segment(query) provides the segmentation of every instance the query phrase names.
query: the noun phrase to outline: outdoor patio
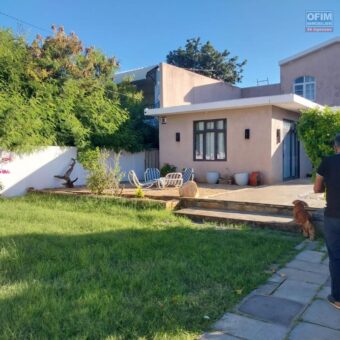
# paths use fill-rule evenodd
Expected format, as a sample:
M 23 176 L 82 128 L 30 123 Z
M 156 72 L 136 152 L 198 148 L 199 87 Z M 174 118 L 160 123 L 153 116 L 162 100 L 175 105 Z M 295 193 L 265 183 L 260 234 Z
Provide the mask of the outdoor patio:
M 214 184 L 198 183 L 200 198 L 205 198 L 224 201 L 232 201 L 269 204 L 287 205 L 291 206 L 293 201 L 297 199 L 306 201 L 310 207 L 317 208 L 324 208 L 325 202 L 323 194 L 315 194 L 313 191 L 313 185 L 309 179 L 305 180 L 294 180 L 274 185 L 265 185 L 256 187 L 219 184 Z M 167 188 L 162 190 L 154 188 L 149 189 L 144 189 L 145 196 L 149 198 L 160 199 L 175 199 L 179 198 L 179 193 L 177 188 Z M 123 196 L 133 196 L 135 192 L 135 188 L 128 186 L 123 191 Z
M 324 208 L 325 202 L 323 194 L 315 194 L 310 180 L 294 180 L 274 185 L 267 185 L 255 187 L 246 186 L 242 187 L 235 185 L 216 184 L 214 185 L 202 183 L 198 183 L 200 198 L 213 199 L 223 201 L 231 201 L 255 203 L 284 205 L 291 206 L 293 201 L 297 199 L 304 200 L 311 208 Z M 143 189 L 146 198 L 164 200 L 180 199 L 178 188 L 169 187 L 164 189 L 151 188 L 149 189 Z M 76 187 L 71 189 L 49 189 L 47 190 L 59 193 L 89 194 L 91 192 L 85 187 Z M 128 184 L 123 184 L 124 188 L 122 194 L 125 197 L 134 197 L 137 189 Z

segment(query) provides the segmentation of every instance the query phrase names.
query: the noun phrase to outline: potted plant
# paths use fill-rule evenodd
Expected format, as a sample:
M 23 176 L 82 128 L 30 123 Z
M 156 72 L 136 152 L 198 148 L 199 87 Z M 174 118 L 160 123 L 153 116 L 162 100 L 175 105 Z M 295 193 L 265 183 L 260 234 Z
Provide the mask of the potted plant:
M 206 179 L 208 184 L 216 184 L 218 181 L 220 176 L 219 172 L 213 171 L 208 171 L 206 175 Z
M 237 173 L 234 175 L 235 183 L 240 186 L 244 186 L 248 184 L 249 180 L 249 174 L 246 172 L 242 172 L 244 173 Z

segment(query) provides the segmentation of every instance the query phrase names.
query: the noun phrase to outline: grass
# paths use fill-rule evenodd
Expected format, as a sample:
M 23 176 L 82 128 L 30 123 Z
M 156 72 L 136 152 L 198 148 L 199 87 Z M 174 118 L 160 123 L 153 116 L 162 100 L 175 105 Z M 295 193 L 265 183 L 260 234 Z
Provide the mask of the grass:
M 133 339 L 194 338 L 202 332 L 215 320 L 268 277 L 267 269 L 271 264 L 285 261 L 300 238 L 277 232 L 243 228 L 217 229 L 210 225 L 198 225 L 163 210 L 107 199 L 30 194 L 22 198 L 0 200 L 0 339 L 54 339 L 58 338 L 97 339 Z

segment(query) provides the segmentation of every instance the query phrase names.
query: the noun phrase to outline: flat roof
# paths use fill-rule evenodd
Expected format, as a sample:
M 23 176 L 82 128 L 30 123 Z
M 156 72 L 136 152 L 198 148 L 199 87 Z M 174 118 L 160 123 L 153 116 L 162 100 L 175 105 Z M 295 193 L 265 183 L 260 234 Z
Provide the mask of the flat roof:
M 145 116 L 165 116 L 182 114 L 198 112 L 215 111 L 235 109 L 264 106 L 275 106 L 284 109 L 296 112 L 300 112 L 300 110 L 311 108 L 322 108 L 322 106 L 303 97 L 293 94 L 284 94 L 278 95 L 260 97 L 244 98 L 212 102 L 196 104 L 192 104 L 152 109 L 145 109 Z
M 280 61 L 279 60 L 279 65 L 282 65 L 311 53 L 312 53 L 318 50 L 333 44 L 335 43 L 339 43 L 340 41 L 340 37 L 335 37 L 324 42 L 316 45 L 310 48 L 293 55 Z

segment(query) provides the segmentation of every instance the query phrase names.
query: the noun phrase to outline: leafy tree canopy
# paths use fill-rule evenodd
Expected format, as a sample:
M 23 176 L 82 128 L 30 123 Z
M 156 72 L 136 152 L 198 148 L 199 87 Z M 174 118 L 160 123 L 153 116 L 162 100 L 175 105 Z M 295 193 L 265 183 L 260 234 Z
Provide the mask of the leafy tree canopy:
M 203 45 L 200 38 L 194 38 L 192 39 L 188 39 L 184 49 L 180 47 L 176 50 L 170 51 L 166 58 L 168 63 L 180 67 L 185 68 L 192 71 L 215 79 L 222 80 L 229 83 L 234 84 L 241 81 L 242 77 L 243 67 L 247 61 L 238 62 L 238 56 L 230 57 L 230 52 L 227 50 L 220 52 L 214 48 L 212 44 L 208 41 Z
M 0 30 L 0 148 L 20 152 L 29 151 L 41 146 L 52 145 L 61 145 L 76 146 L 82 149 L 92 148 L 96 146 L 112 146 L 112 138 L 119 140 L 123 134 L 121 127 L 134 119 L 132 112 L 139 109 L 143 98 L 133 85 L 125 86 L 118 86 L 112 80 L 118 64 L 115 58 L 109 58 L 97 49 L 83 47 L 82 43 L 74 33 L 66 34 L 62 27 L 58 28 L 53 27 L 54 34 L 45 38 L 38 36 L 30 45 L 21 37 L 16 37 L 10 30 Z M 131 143 L 117 143 L 116 149 L 120 149 L 127 145 L 128 151 L 136 151 L 144 141 L 137 128 L 131 132 L 132 139 L 138 140 L 138 145 Z
M 142 92 L 134 92 L 135 86 L 128 80 L 124 80 L 117 86 L 119 93 L 128 93 L 131 95 L 127 96 L 121 95 L 120 101 L 122 106 L 128 111 L 128 119 L 122 123 L 117 132 L 111 135 L 110 134 L 98 136 L 95 138 L 94 143 L 97 146 L 103 145 L 116 151 L 124 150 L 132 152 L 136 152 L 141 151 L 146 148 L 151 148 L 158 147 L 158 128 L 147 123 L 144 114 L 145 103 L 142 100 Z
M 340 132 L 340 110 L 334 110 L 327 107 L 323 109 L 311 109 L 304 111 L 298 123 L 298 134 L 304 145 L 307 154 L 312 162 L 314 169 L 316 169 L 320 163 L 323 157 L 334 154 L 333 144 L 336 134 Z

